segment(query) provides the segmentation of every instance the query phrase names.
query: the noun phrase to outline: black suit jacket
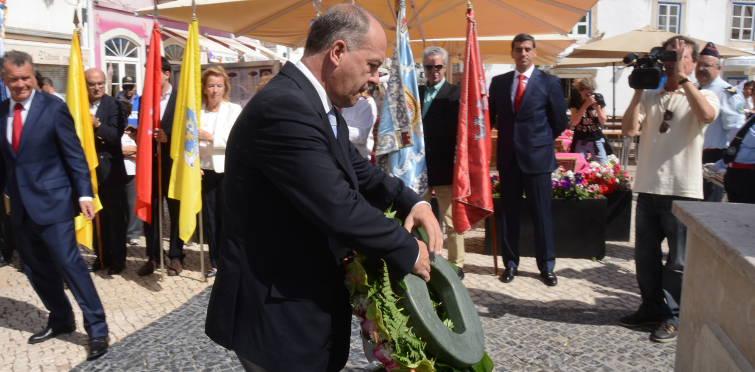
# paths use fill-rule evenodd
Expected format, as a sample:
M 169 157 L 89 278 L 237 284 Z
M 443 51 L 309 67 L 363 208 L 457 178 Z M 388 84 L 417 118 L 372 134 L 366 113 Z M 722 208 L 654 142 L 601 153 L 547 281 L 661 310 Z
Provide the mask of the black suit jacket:
M 121 144 L 121 138 L 125 129 L 126 117 L 124 106 L 114 98 L 108 95 L 104 95 L 101 100 L 95 115 L 100 120 L 100 127 L 94 130 L 95 142 L 95 146 L 98 156 L 98 164 L 96 171 L 98 182 L 100 186 L 116 186 L 125 185 L 127 178 Z
M 459 86 L 444 82 L 423 118 L 423 124 L 425 140 L 425 147 L 429 186 L 452 185 L 453 171 L 456 148 L 460 98 L 461 90 Z M 418 100 L 424 105 L 425 86 L 420 86 Z
M 214 341 L 262 367 L 275 371 L 340 371 L 348 360 L 351 316 L 342 261 L 353 249 L 375 259 L 384 259 L 396 277 L 402 277 L 411 271 L 418 255 L 418 245 L 408 232 L 395 221 L 384 218 L 383 211 L 391 205 L 405 216 L 421 198 L 401 182 L 365 161 L 350 142 L 346 123 L 341 115 L 337 113 L 337 140 L 334 135 L 320 99 L 313 85 L 296 66 L 287 62 L 276 77 L 248 103 L 234 125 L 227 142 L 225 172 L 224 236 L 219 247 L 219 269 L 207 312 L 206 334 Z
M 514 71 L 494 77 L 490 86 L 490 117 L 492 121 L 497 115 L 498 143 L 497 167 L 500 172 L 506 170 L 515 157 L 521 170 L 526 173 L 550 173 L 558 167 L 555 160 L 554 141 L 567 127 L 566 102 L 560 80 L 535 68 L 526 87 L 518 113 L 514 112 L 511 88 L 513 83 Z
M 80 211 L 78 199 L 85 196 L 93 196 L 90 173 L 79 138 L 76 133 L 73 119 L 65 103 L 54 97 L 36 92 L 32 98 L 31 105 L 22 131 L 17 155 L 13 150 L 5 135 L 7 128 L 7 117 L 13 115 L 8 98 L 0 104 L 0 131 L 3 135 L 0 139 L 0 185 L 5 189 L 6 183 L 11 205 L 11 217 L 14 225 L 21 225 L 23 221 L 23 209 L 27 211 L 29 217 L 39 225 L 48 225 L 73 219 Z

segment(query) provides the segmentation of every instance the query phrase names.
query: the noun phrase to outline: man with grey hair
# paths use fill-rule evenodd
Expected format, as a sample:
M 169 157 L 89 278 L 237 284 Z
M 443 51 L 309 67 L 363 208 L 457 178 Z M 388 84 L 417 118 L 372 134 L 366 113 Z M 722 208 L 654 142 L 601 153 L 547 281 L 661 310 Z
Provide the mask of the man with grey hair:
M 457 274 L 460 279 L 464 278 L 463 268 L 465 255 L 464 237 L 456 232 L 453 225 L 452 214 L 452 189 L 453 171 L 456 148 L 458 121 L 461 90 L 459 86 L 447 83 L 445 79 L 448 57 L 447 51 L 437 46 L 430 46 L 423 51 L 423 60 L 424 70 L 427 81 L 426 86 L 419 86 L 419 94 L 424 132 L 428 183 L 429 188 L 423 199 L 429 202 L 434 194 L 437 201 L 446 228 L 448 259 L 457 266 Z
M 353 106 L 370 84 L 378 84 L 378 69 L 385 57 L 386 37 L 379 23 L 360 7 L 349 4 L 338 4 L 326 10 L 310 27 L 303 59 L 295 64 L 289 62 L 247 105 L 232 129 L 226 149 L 226 199 L 236 201 L 225 208 L 224 238 L 220 245 L 219 270 L 208 307 L 206 333 L 215 342 L 235 351 L 246 371 L 340 371 L 348 360 L 351 328 L 351 311 L 342 263 L 354 250 L 374 260 L 384 260 L 393 276 L 400 278 L 411 272 L 428 281 L 430 268 L 428 247 L 409 233 L 413 226 L 424 226 L 429 236 L 429 249 L 439 255 L 442 249 L 442 234 L 429 206 L 412 190 L 365 160 L 350 142 L 347 124 L 336 108 Z M 385 218 L 383 212 L 392 206 L 406 223 L 402 228 L 396 220 Z
M 10 98 L 0 103 L 0 133 L 6 133 L 6 140 L 0 140 L 0 185 L 6 186 L 11 205 L 11 216 L 17 248 L 29 281 L 50 313 L 45 329 L 31 336 L 27 343 L 36 344 L 76 330 L 75 314 L 64 291 L 62 277 L 66 281 L 83 314 L 84 327 L 89 337 L 89 359 L 99 358 L 108 351 L 108 329 L 104 310 L 84 261 L 79 252 L 74 230 L 74 217 L 81 212 L 90 222 L 94 217 L 93 193 L 88 165 L 70 113 L 65 103 L 49 95 L 35 92 L 36 80 L 31 56 L 25 52 L 9 51 L 0 60 L 2 82 L 10 91 Z

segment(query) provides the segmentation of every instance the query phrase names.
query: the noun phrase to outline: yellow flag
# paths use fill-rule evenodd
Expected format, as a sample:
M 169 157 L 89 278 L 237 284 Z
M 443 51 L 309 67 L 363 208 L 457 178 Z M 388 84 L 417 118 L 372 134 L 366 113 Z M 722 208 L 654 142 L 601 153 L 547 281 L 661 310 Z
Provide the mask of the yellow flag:
M 172 132 L 171 147 L 171 155 L 173 162 L 169 188 L 168 197 L 180 201 L 179 228 L 179 237 L 184 241 L 188 241 L 194 232 L 196 225 L 196 216 L 202 207 L 198 128 L 201 103 L 201 71 L 199 62 L 200 52 L 198 38 L 198 24 L 195 18 L 190 24 L 182 64 Z
M 91 121 L 88 96 L 78 33 L 74 30 L 71 46 L 69 70 L 67 81 L 66 102 L 74 121 L 76 132 L 80 140 L 87 161 L 92 183 L 95 211 L 96 212 L 102 209 L 98 196 L 98 187 L 95 169 L 98 165 L 97 154 L 95 150 L 93 128 Z M 79 214 L 75 219 L 75 225 L 77 242 L 91 249 L 92 247 L 93 229 L 91 221 L 87 221 L 83 214 Z

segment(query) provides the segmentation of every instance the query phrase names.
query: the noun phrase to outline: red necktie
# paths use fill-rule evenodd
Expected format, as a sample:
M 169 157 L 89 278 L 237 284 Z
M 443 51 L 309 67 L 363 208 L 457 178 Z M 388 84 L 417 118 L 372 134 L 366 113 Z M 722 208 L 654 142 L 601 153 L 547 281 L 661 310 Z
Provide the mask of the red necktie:
M 12 147 L 15 153 L 17 153 L 20 140 L 21 133 L 23 128 L 23 125 L 21 113 L 23 107 L 21 103 L 17 103 L 14 107 L 14 118 L 13 122 L 12 143 Z
M 515 98 L 514 103 L 515 111 L 518 112 L 520 107 L 525 88 L 523 81 L 525 77 L 525 75 L 521 74 L 518 76 L 519 80 L 518 86 L 515 94 Z

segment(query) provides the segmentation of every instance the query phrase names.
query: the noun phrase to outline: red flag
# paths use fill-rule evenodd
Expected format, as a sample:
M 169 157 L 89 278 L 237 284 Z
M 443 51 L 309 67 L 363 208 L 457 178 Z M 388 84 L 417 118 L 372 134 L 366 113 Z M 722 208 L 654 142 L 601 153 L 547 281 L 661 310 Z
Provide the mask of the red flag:
M 154 23 L 146 67 L 144 86 L 140 99 L 139 116 L 137 136 L 136 171 L 135 179 L 136 199 L 134 214 L 151 225 L 152 209 L 153 159 L 153 130 L 160 127 L 161 70 L 162 65 L 160 51 L 161 35 L 158 28 L 158 23 Z
M 454 229 L 462 235 L 478 222 L 493 213 L 493 204 L 489 165 L 491 151 L 490 124 L 488 106 L 488 96 L 484 74 L 480 58 L 476 24 L 474 20 L 474 12 L 470 9 L 467 14 L 468 26 L 460 108 L 457 136 L 457 146 L 453 177 L 453 199 L 452 210 Z

